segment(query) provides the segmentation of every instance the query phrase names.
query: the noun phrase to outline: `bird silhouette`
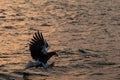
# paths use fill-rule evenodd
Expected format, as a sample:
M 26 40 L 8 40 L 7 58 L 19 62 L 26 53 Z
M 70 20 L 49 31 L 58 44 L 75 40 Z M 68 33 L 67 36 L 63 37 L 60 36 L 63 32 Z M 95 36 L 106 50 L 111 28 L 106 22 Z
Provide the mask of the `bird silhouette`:
M 50 47 L 46 40 L 44 38 L 41 32 L 37 31 L 38 32 L 34 32 L 36 33 L 34 34 L 32 39 L 31 40 L 29 45 L 29 49 L 31 53 L 31 57 L 33 58 L 35 62 L 32 62 L 30 61 L 26 68 L 33 67 L 42 67 L 46 69 L 49 67 L 54 65 L 54 62 L 49 65 L 48 63 L 47 63 L 50 58 L 54 55 L 58 56 L 59 55 L 55 52 L 57 51 L 48 52 L 48 50 Z M 31 65 L 32 64 L 34 65 Z

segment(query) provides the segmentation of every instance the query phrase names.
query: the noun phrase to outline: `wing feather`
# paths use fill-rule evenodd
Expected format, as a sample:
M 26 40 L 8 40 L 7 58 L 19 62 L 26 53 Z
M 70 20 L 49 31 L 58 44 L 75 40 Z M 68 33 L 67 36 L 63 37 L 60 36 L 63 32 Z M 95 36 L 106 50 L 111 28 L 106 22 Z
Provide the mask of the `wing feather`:
M 33 35 L 33 39 L 37 41 L 38 39 L 34 36 Z
M 38 60 L 43 54 L 44 56 L 43 49 L 44 47 L 45 49 L 49 47 L 47 42 L 48 41 L 44 40 L 42 33 L 40 33 L 39 31 L 37 32 L 33 35 L 33 37 L 30 42 L 30 45 L 29 45 L 32 58 L 36 60 Z
M 41 39 L 38 37 L 39 32 L 38 32 L 34 34 L 36 35 L 35 36 L 37 40 Z
M 38 32 L 38 36 L 41 40 L 41 35 L 39 34 L 43 34 Z
M 39 34 L 41 39 L 44 40 L 42 33 Z

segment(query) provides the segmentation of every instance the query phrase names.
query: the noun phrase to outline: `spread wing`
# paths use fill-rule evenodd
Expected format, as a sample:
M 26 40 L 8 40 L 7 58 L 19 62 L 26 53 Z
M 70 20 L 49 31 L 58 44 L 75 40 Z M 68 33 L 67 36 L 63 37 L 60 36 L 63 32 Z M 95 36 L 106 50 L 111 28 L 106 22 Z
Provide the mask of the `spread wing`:
M 31 55 L 33 59 L 37 60 L 41 57 L 43 57 L 41 56 L 47 54 L 47 52 L 49 48 L 49 46 L 47 42 L 43 37 L 42 33 L 39 33 L 39 31 L 34 34 L 32 39 L 31 40 L 30 45 L 30 49 Z

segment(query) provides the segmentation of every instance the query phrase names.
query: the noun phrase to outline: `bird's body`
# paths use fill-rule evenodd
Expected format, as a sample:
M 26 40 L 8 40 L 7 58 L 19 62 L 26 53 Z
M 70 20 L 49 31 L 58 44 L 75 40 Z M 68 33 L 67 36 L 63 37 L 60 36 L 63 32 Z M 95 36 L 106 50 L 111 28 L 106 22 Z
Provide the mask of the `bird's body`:
M 31 53 L 31 57 L 36 61 L 33 63 L 35 67 L 44 67 L 45 69 L 49 67 L 48 63 L 47 62 L 53 55 L 57 55 L 56 52 L 52 51 L 54 52 L 48 52 L 48 50 L 50 47 L 47 42 L 43 37 L 42 33 L 39 33 L 39 31 L 37 32 L 33 35 L 33 40 L 32 38 L 29 46 L 29 48 Z

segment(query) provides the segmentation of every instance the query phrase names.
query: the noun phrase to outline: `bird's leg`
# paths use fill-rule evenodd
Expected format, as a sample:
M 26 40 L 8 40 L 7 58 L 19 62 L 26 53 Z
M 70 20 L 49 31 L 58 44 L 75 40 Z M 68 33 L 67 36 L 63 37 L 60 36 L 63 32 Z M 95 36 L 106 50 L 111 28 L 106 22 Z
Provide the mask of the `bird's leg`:
M 38 60 L 37 59 L 36 64 L 41 64 L 42 62 Z
M 47 69 L 49 67 L 48 63 L 42 63 L 44 69 Z
M 38 60 L 34 62 L 33 61 L 29 61 L 25 68 L 25 70 L 30 68 L 40 66 L 38 65 L 42 64 L 42 62 Z
M 40 64 L 42 64 L 42 62 L 38 60 L 37 60 L 34 65 L 35 67 L 39 67 Z

